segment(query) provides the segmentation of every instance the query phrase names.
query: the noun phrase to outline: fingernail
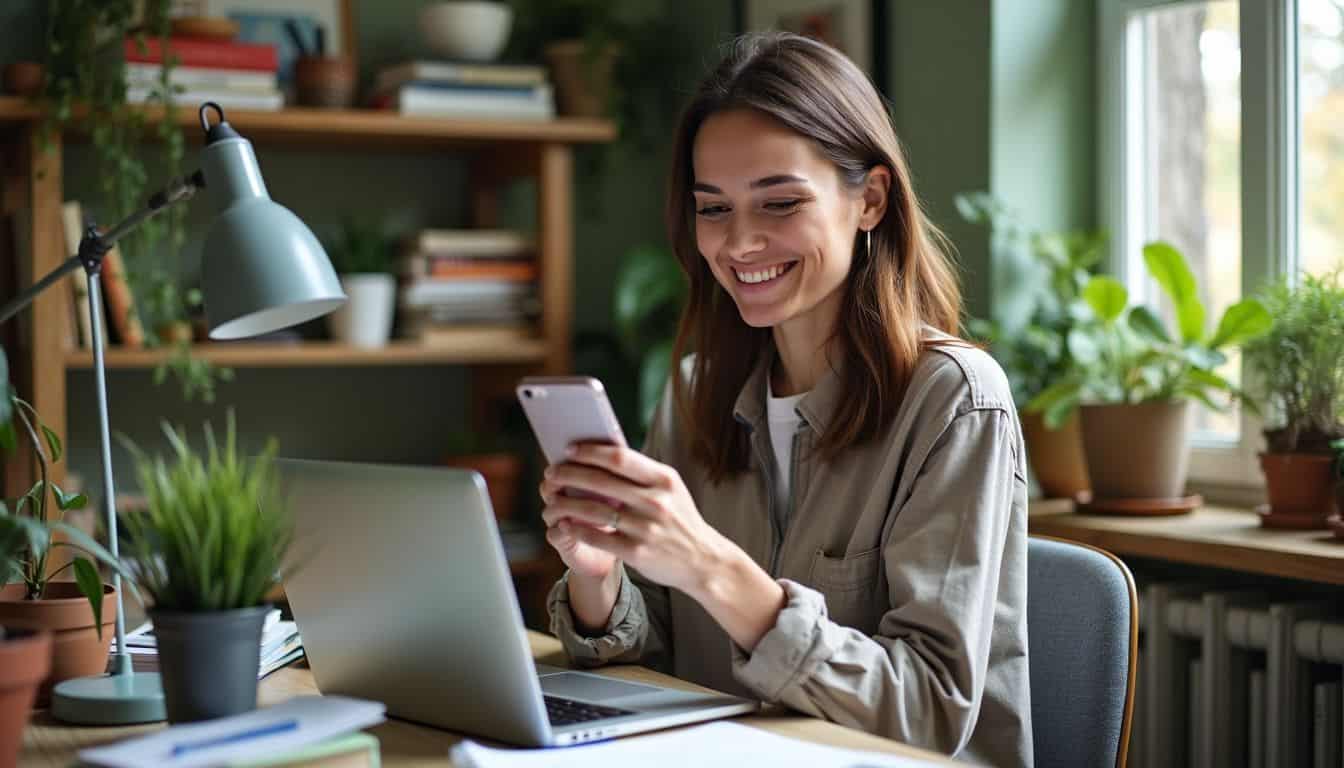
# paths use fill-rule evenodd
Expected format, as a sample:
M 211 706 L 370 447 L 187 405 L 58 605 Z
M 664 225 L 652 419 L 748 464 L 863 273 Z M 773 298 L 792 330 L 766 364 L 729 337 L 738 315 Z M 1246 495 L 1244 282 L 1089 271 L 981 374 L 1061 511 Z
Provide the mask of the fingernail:
M 572 444 L 566 448 L 566 457 L 573 458 L 577 456 L 579 452 L 579 446 Z
M 553 477 L 554 471 L 552 467 L 549 466 L 544 469 L 544 477 L 547 479 L 552 479 Z

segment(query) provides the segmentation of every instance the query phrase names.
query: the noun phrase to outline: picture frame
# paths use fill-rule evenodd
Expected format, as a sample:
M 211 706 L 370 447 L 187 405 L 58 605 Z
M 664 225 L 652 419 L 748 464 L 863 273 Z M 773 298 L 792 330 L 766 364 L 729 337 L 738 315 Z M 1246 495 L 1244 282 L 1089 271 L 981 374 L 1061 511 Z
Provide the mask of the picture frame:
M 294 62 L 301 54 L 285 27 L 286 20 L 296 21 L 302 39 L 311 51 L 317 37 L 316 30 L 321 27 L 325 41 L 325 55 L 349 58 L 357 69 L 357 41 L 353 13 L 353 0 L 193 0 L 202 15 L 230 18 L 239 23 L 240 29 L 235 40 L 239 42 L 272 44 L 276 46 L 279 62 L 278 80 L 283 88 L 291 84 Z
M 776 29 L 794 32 L 821 40 L 844 53 L 867 73 L 880 93 L 886 96 L 887 70 L 886 30 L 887 26 L 887 4 L 881 0 L 736 0 L 734 5 L 735 27 L 738 33 Z

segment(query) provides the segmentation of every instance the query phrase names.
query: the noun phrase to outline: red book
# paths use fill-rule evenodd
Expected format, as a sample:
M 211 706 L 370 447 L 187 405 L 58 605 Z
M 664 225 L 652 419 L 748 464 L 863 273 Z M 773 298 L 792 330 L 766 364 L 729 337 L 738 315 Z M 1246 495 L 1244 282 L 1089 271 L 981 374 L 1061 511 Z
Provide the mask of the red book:
M 176 56 L 180 65 L 185 66 L 222 69 L 236 69 L 274 72 L 278 70 L 278 57 L 275 45 L 186 38 L 170 40 L 169 51 Z M 127 62 L 159 64 L 163 62 L 163 52 L 160 38 L 145 37 L 143 50 L 134 38 L 126 38 L 124 42 L 125 57 Z

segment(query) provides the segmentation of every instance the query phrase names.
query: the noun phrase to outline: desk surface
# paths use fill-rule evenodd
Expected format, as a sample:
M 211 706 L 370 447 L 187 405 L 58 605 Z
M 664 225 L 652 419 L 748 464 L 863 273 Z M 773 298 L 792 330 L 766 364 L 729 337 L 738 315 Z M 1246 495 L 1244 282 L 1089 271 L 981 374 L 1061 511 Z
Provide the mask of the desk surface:
M 1126 517 L 1075 514 L 1070 500 L 1032 501 L 1028 523 L 1030 532 L 1087 543 L 1120 555 L 1130 555 L 1344 586 L 1344 542 L 1334 537 L 1330 530 L 1272 530 L 1261 527 L 1258 515 L 1251 511 L 1212 506 L 1201 508 L 1189 514 L 1169 517 Z
M 25 733 L 19 765 L 34 768 L 65 768 L 75 763 L 77 750 L 163 728 L 161 724 L 114 728 L 74 727 L 55 722 L 46 711 L 37 712 Z M 737 718 L 738 722 L 811 742 L 847 748 L 868 750 L 927 760 L 937 764 L 958 765 L 945 757 L 873 735 L 794 713 L 773 712 Z M 453 733 L 395 720 L 368 730 L 380 739 L 382 765 L 392 768 L 409 768 L 413 766 L 447 766 L 448 749 L 463 738 Z M 304 666 L 291 666 L 273 674 L 261 682 L 259 696 L 261 705 L 275 704 L 294 696 L 317 693 L 310 670 Z M 693 690 L 696 686 L 641 667 L 621 666 L 603 670 L 607 675 Z M 564 659 L 558 640 L 530 631 L 529 636 L 535 658 L 545 663 L 563 665 Z

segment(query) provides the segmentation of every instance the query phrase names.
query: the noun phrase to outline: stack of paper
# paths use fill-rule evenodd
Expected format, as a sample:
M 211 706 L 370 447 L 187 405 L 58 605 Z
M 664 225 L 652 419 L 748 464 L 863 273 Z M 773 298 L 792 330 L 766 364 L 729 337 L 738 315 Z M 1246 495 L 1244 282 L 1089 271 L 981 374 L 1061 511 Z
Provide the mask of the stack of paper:
M 199 768 L 243 763 L 300 749 L 383 722 L 386 710 L 382 703 L 338 696 L 301 696 L 268 708 L 199 723 L 172 726 L 142 737 L 80 751 L 79 758 L 86 764 L 111 768 L 127 768 L 152 765 L 167 768 Z
M 590 768 L 603 765 L 624 765 L 651 768 L 693 765 L 699 768 L 741 768 L 745 765 L 763 765 L 772 768 L 815 768 L 822 766 L 877 768 L 930 768 L 937 764 L 914 758 L 826 746 L 777 735 L 760 729 L 729 722 L 719 722 L 706 725 L 669 731 L 649 736 L 630 737 L 602 743 L 558 749 L 525 750 L 492 748 L 467 740 L 457 745 L 449 752 L 452 764 L 466 768 Z
M 261 650 L 258 678 L 262 678 L 302 657 L 304 653 L 301 637 L 294 621 L 281 621 L 281 610 L 275 609 L 268 613 L 261 638 Z M 126 634 L 127 653 L 131 654 L 134 672 L 158 672 L 157 645 L 151 622 L 147 622 Z M 116 652 L 115 638 L 111 646 L 111 651 Z

